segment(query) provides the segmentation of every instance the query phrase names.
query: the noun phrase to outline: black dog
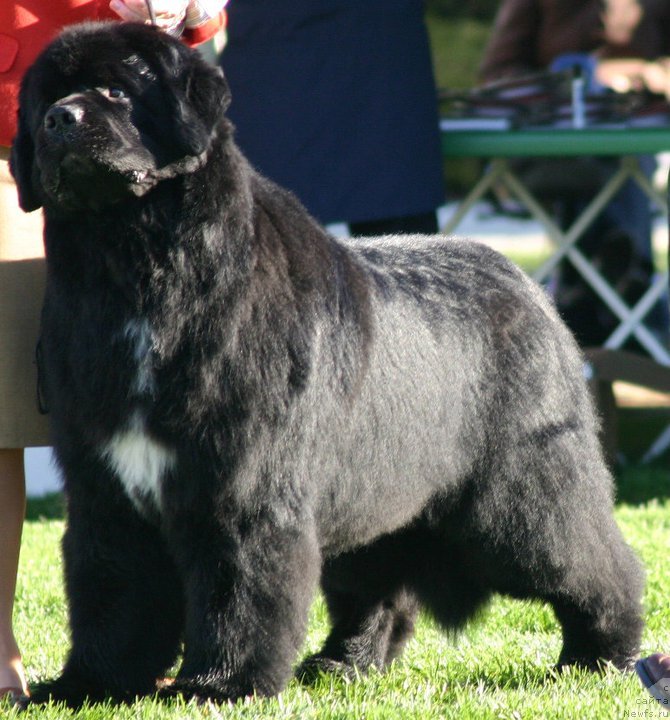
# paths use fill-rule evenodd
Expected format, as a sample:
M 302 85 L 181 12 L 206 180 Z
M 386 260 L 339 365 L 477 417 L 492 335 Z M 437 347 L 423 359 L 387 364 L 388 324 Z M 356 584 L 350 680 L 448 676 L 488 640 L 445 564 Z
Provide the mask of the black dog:
M 34 690 L 33 700 L 127 699 L 150 692 L 185 643 L 177 681 L 162 693 L 222 699 L 278 692 L 286 683 L 303 642 L 308 609 L 320 582 L 334 623 L 322 652 L 304 662 L 301 674 L 321 668 L 383 667 L 403 649 L 420 604 L 448 628 L 460 627 L 495 592 L 550 602 L 563 626 L 564 646 L 558 663 L 596 667 L 602 659 L 626 668 L 639 650 L 642 573 L 612 519 L 611 480 L 597 444 L 596 426 L 575 343 L 537 287 L 500 255 L 475 243 L 424 237 L 394 237 L 362 242 L 336 242 L 315 223 L 292 196 L 256 174 L 236 149 L 224 110 L 229 99 L 223 76 L 178 42 L 145 26 L 106 24 L 72 27 L 46 50 L 25 77 L 12 163 L 24 209 L 45 208 L 48 278 L 43 317 L 43 382 L 69 508 L 64 553 L 73 645 L 61 677 Z

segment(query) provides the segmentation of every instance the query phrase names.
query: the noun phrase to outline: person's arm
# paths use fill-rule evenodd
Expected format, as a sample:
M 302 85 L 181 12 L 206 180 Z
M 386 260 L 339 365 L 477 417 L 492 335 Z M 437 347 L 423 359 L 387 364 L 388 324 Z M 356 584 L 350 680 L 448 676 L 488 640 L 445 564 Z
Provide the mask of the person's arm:
M 620 92 L 646 89 L 652 92 L 670 97 L 670 7 L 658 5 L 651 5 L 645 8 L 636 0 L 607 0 L 603 14 L 604 35 L 606 43 L 600 51 L 601 58 L 596 69 L 596 77 L 601 84 Z M 647 46 L 656 53 L 638 57 L 634 50 L 644 46 L 644 38 L 650 37 L 649 22 L 656 26 L 652 45 Z M 624 50 L 620 57 L 610 57 L 613 48 L 621 53 L 621 46 Z M 631 46 L 630 54 L 624 51 Z M 637 32 L 643 33 L 638 37 Z M 647 17 L 643 13 L 650 13 Z
M 190 0 L 186 11 L 184 32 L 182 38 L 187 44 L 194 46 L 209 40 L 220 30 L 225 27 L 226 19 L 224 8 L 228 0 Z
M 540 22 L 540 12 L 536 0 L 505 0 L 497 13 L 493 28 L 479 72 L 481 81 L 486 82 L 537 70 L 536 51 L 537 35 Z

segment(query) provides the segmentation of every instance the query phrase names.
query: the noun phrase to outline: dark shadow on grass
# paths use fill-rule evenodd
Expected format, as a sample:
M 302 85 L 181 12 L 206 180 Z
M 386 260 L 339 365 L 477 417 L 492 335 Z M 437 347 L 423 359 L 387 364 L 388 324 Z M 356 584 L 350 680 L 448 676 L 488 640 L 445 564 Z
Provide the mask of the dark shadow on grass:
M 651 465 L 625 467 L 616 472 L 616 498 L 617 504 L 636 505 L 642 505 L 654 499 L 662 501 L 670 498 L 670 471 L 659 463 Z
M 521 668 L 510 668 L 508 672 L 501 673 L 491 670 L 481 669 L 474 673 L 464 682 L 453 683 L 465 688 L 478 688 L 482 687 L 492 690 L 517 690 L 522 688 L 526 690 L 535 688 L 539 691 L 555 683 L 563 683 L 584 680 L 596 675 L 601 676 L 608 671 L 605 666 L 595 672 L 579 667 L 545 667 L 525 666 Z M 620 673 L 615 669 L 608 672 Z
M 624 407 L 619 409 L 617 413 L 618 435 L 618 443 L 620 451 L 632 462 L 638 461 L 646 454 L 654 440 L 660 436 L 670 423 L 670 407 Z M 665 467 L 670 468 L 670 446 L 658 457 L 658 461 L 664 461 Z
M 63 493 L 53 493 L 41 497 L 29 498 L 27 502 L 26 517 L 26 521 L 57 520 L 61 520 L 65 518 L 65 503 Z
M 665 449 L 663 453 L 647 464 L 641 464 L 641 460 L 649 450 L 652 444 L 664 431 L 670 423 L 670 408 L 656 407 L 621 407 L 617 414 L 618 450 L 624 461 L 615 471 L 617 500 L 618 504 L 639 505 L 654 499 L 662 501 L 670 497 L 670 448 Z

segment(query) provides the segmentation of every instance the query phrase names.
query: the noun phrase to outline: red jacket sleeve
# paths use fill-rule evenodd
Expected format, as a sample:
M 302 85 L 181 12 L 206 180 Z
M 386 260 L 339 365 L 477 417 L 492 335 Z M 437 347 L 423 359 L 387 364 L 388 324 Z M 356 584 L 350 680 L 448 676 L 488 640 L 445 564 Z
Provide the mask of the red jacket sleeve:
M 0 145 L 9 145 L 15 132 L 19 85 L 23 75 L 45 45 L 52 40 L 65 25 L 112 16 L 104 11 L 109 0 L 34 0 L 29 3 L 20 3 L 13 0 L 0 0 Z

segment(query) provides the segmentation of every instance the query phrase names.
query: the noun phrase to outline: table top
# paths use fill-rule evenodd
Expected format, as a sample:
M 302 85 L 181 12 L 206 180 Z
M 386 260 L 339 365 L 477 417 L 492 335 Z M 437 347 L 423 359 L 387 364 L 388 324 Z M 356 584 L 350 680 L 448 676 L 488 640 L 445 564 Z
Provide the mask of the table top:
M 441 134 L 442 152 L 444 157 L 523 157 L 595 155 L 610 156 L 653 154 L 670 150 L 670 127 L 601 127 L 593 126 L 582 129 L 564 128 L 533 128 L 506 130 L 443 130 Z

